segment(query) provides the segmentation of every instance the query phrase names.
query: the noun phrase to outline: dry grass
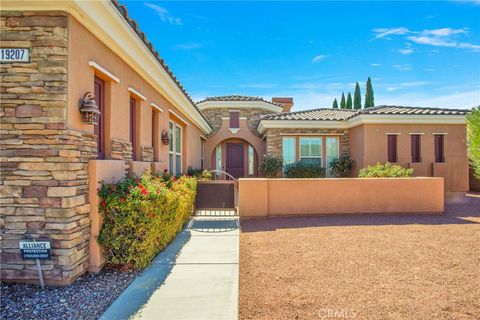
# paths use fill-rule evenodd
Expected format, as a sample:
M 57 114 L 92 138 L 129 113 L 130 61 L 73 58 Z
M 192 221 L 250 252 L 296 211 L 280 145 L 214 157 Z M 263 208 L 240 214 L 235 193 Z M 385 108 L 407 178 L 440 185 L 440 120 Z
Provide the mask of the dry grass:
M 466 198 L 447 204 L 445 215 L 375 216 L 280 218 L 242 221 L 240 272 L 240 319 L 318 319 L 327 318 L 386 319 L 480 319 L 480 198 Z

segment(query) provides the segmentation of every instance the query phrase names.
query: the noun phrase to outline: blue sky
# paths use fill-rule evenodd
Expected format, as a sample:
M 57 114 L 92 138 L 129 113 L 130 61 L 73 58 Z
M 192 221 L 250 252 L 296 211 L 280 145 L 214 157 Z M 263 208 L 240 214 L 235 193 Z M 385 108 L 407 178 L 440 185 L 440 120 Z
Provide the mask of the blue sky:
M 206 2 L 124 1 L 129 12 L 194 99 L 198 101 L 207 96 L 231 94 L 243 94 L 266 97 L 279 96 L 294 97 L 295 110 L 319 107 L 330 107 L 334 98 L 340 98 L 342 92 L 354 91 L 355 80 L 361 84 L 363 100 L 366 78 L 371 76 L 374 88 L 376 105 L 385 104 L 468 108 L 480 104 L 480 1 L 412 2 L 361 1 L 349 2 Z

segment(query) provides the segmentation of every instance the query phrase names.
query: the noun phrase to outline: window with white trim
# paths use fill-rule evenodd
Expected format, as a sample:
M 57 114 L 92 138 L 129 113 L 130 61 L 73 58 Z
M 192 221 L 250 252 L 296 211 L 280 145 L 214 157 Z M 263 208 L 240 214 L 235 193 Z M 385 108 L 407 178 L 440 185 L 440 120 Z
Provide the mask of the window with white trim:
M 216 148 L 216 167 L 215 165 L 216 170 L 222 170 L 222 148 L 220 143 Z M 217 173 L 217 175 L 220 175 L 220 173 Z
M 205 140 L 202 138 L 200 138 L 200 166 L 203 171 L 204 167 L 204 162 L 205 146 Z
M 254 175 L 254 161 L 255 157 L 254 150 L 253 146 L 249 144 L 248 147 L 248 175 Z
M 169 133 L 170 137 L 169 154 L 169 165 L 170 173 L 176 175 L 182 175 L 182 152 L 183 148 L 182 137 L 182 127 L 172 121 L 169 121 Z
M 328 169 L 326 173 L 328 177 L 332 175 L 331 168 L 331 162 L 334 160 L 339 158 L 339 138 L 337 137 L 326 137 L 326 166 Z
M 300 137 L 299 141 L 300 145 L 300 151 L 299 158 L 301 162 L 305 162 L 310 164 L 314 164 L 322 167 L 322 137 Z
M 296 158 L 296 138 L 294 137 L 283 137 L 282 140 L 282 149 L 283 163 L 284 167 L 295 162 Z

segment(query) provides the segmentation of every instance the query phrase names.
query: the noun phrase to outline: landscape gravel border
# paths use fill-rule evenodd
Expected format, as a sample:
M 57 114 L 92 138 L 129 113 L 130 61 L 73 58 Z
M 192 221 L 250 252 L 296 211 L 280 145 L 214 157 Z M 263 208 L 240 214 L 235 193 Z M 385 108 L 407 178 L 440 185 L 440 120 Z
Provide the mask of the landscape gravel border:
M 0 319 L 34 319 L 38 320 L 69 319 L 98 319 L 103 313 L 138 275 L 139 271 L 122 272 L 114 270 L 103 270 L 99 273 L 89 273 L 82 276 L 69 286 L 65 287 L 48 287 L 43 291 L 39 286 L 30 284 L 18 284 L 2 283 L 1 288 L 1 306 Z

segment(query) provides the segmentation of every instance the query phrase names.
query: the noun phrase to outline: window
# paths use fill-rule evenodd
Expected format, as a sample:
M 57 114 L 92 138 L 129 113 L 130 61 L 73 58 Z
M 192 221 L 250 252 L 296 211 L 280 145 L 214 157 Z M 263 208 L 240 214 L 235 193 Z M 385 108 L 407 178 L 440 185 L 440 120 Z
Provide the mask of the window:
M 169 133 L 170 137 L 169 154 L 169 165 L 170 173 L 176 175 L 182 175 L 182 128 L 177 124 L 169 120 Z
M 132 146 L 132 160 L 136 160 L 136 101 L 134 98 L 130 97 L 130 142 Z
M 230 128 L 233 129 L 238 129 L 239 127 L 239 111 L 229 111 L 230 124 Z
M 159 160 L 156 158 L 158 157 L 157 152 L 157 146 L 158 132 L 157 121 L 158 113 L 153 109 L 152 109 L 151 134 L 152 132 L 151 141 L 151 145 L 153 149 L 154 161 L 155 161 Z
M 200 167 L 203 171 L 204 167 L 204 162 L 205 146 L 205 140 L 201 138 L 200 139 Z
M 337 137 L 326 137 L 326 161 L 327 159 L 326 165 L 327 169 L 328 167 L 327 174 L 329 177 L 332 173 L 331 172 L 331 163 L 334 159 L 338 159 L 339 157 L 339 138 Z
M 322 138 L 318 137 L 300 137 L 300 161 L 309 163 L 316 164 L 321 167 L 322 165 Z
M 412 134 L 414 135 L 411 135 L 411 151 L 412 163 L 420 163 L 421 161 L 421 145 L 420 143 L 421 139 L 421 135 L 416 134 Z
M 389 134 L 391 135 L 387 135 L 388 141 L 388 162 L 392 163 L 396 163 L 397 161 L 397 135 Z
M 99 108 L 100 114 L 98 124 L 94 126 L 94 133 L 97 137 L 97 143 L 98 159 L 105 159 L 105 82 L 101 79 L 95 76 L 94 79 L 94 94 L 96 103 Z
M 248 175 L 254 175 L 254 168 L 255 164 L 254 162 L 255 158 L 255 154 L 253 146 L 249 144 L 248 147 Z
M 216 170 L 222 170 L 222 148 L 220 144 L 219 144 L 216 149 L 216 167 L 215 165 Z M 219 174 L 218 172 L 217 174 Z
M 436 163 L 441 163 L 445 162 L 444 151 L 444 135 L 440 134 L 435 134 L 434 136 L 435 160 Z
M 283 137 L 282 141 L 282 145 L 283 161 L 284 166 L 294 163 L 296 158 L 296 138 L 294 137 Z

